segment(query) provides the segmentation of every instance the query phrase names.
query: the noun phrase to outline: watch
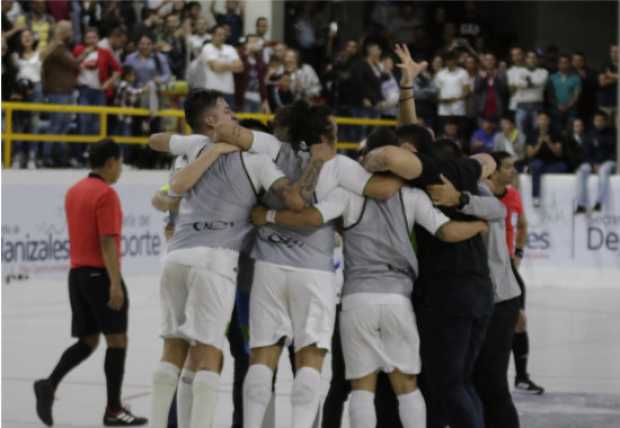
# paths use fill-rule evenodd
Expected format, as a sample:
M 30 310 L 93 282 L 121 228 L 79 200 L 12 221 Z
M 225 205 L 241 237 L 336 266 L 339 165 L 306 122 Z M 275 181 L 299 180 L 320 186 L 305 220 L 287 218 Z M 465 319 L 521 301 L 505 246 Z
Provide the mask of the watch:
M 470 197 L 469 193 L 465 192 L 461 192 L 459 198 L 459 203 L 457 208 L 460 210 L 464 208 L 470 201 Z

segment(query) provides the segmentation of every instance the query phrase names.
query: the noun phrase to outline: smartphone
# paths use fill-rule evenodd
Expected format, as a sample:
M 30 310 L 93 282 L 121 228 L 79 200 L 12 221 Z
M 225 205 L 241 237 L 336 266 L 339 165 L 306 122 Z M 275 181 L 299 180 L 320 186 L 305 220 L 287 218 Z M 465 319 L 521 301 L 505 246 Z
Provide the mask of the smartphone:
M 329 28 L 331 33 L 337 33 L 338 31 L 338 26 L 337 22 L 331 22 Z

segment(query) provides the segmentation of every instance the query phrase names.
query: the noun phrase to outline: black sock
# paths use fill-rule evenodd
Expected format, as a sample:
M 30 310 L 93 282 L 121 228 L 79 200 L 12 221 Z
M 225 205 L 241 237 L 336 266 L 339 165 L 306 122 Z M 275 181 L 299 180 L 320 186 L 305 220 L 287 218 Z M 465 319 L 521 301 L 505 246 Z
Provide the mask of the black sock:
M 78 341 L 73 345 L 65 350 L 56 366 L 48 379 L 51 383 L 54 389 L 56 389 L 58 385 L 65 376 L 68 373 L 90 356 L 93 350 L 89 345 L 82 341 Z
M 527 373 L 527 369 L 529 350 L 529 339 L 527 331 L 525 332 L 515 333 L 513 341 L 513 353 L 516 371 L 516 375 L 517 379 L 526 379 L 528 375 Z
M 106 379 L 108 404 L 107 402 L 108 410 L 117 411 L 122 408 L 121 399 L 121 391 L 124 374 L 125 361 L 126 355 L 126 348 L 108 348 L 106 352 L 104 368 Z

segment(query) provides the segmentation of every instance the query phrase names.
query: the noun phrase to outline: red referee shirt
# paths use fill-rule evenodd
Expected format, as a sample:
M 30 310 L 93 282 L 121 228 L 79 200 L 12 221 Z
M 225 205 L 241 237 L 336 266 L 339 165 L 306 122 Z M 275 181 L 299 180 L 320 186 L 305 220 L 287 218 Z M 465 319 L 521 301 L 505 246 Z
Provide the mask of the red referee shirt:
M 104 236 L 114 236 L 120 265 L 120 246 L 122 222 L 123 217 L 119 198 L 115 190 L 110 186 L 98 175 L 91 173 L 88 177 L 81 180 L 71 187 L 68 191 L 65 198 L 65 210 L 67 219 L 70 245 L 70 252 L 71 268 L 84 267 L 105 267 L 100 246 L 100 238 Z
M 515 234 L 514 230 L 518 215 L 523 214 L 523 207 L 521 197 L 519 191 L 512 186 L 508 186 L 505 193 L 500 200 L 505 205 L 506 209 L 505 225 L 506 229 L 506 238 L 510 255 L 514 257 L 515 243 Z

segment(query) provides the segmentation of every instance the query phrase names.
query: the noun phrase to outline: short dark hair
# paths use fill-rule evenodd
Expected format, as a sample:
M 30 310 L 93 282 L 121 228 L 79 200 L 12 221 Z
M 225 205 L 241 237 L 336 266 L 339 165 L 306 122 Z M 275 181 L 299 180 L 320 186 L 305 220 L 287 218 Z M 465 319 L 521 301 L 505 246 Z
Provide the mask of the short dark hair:
M 125 65 L 122 66 L 121 78 L 126 78 L 128 74 L 135 74 L 135 70 L 133 67 L 133 66 L 125 64 Z
M 443 56 L 444 61 L 450 61 L 450 60 L 454 61 L 458 60 L 458 52 L 455 50 L 448 50 Z
M 373 131 L 369 134 L 366 140 L 366 146 L 364 151 L 369 152 L 375 149 L 386 146 L 399 146 L 399 141 L 398 136 L 394 130 L 388 127 L 379 127 Z
M 121 36 L 126 35 L 126 31 L 125 27 L 121 26 L 117 26 L 119 27 L 115 27 L 110 31 L 109 36 Z
M 259 21 L 264 20 L 268 21 L 267 17 L 263 16 L 261 16 L 257 18 L 255 24 L 257 25 Z
M 420 152 L 428 152 L 433 143 L 433 136 L 429 130 L 423 126 L 415 124 L 411 124 L 398 127 L 396 130 L 396 134 L 398 137 L 400 143 L 411 143 Z
M 121 155 L 120 146 L 110 138 L 106 138 L 90 145 L 89 150 L 89 162 L 91 169 L 98 169 L 104 166 L 107 161 L 112 158 L 115 159 L 120 159 Z
M 585 59 L 586 57 L 583 51 L 575 51 L 574 53 L 573 51 L 573 56 L 579 56 Z
M 545 110 L 542 110 L 538 112 L 538 116 L 543 115 L 548 116 L 546 117 L 551 118 L 551 116 L 549 112 Z
M 85 29 L 83 33 L 85 37 L 87 33 L 93 33 L 97 34 L 98 37 L 99 35 L 99 30 L 97 27 L 91 26 Z
M 512 157 L 513 156 L 509 153 L 505 151 L 495 151 L 490 153 L 491 157 L 492 156 L 496 163 L 498 170 L 503 160 L 504 160 Z
M 184 103 L 184 109 L 185 119 L 187 123 L 192 129 L 195 132 L 199 132 L 198 127 L 199 119 L 202 115 L 202 114 L 215 106 L 219 98 L 223 98 L 222 93 L 213 90 L 199 89 L 193 89 L 188 95 Z
M 593 116 L 601 116 L 605 118 L 606 121 L 609 117 L 609 116 L 605 111 L 601 110 L 596 110 Z
M 271 129 L 266 125 L 262 122 L 256 119 L 244 119 L 239 121 L 239 125 L 243 127 L 251 130 L 269 133 L 271 132 Z
M 326 106 L 312 106 L 302 99 L 293 103 L 290 115 L 290 126 L 289 130 L 291 142 L 296 151 L 302 142 L 309 146 L 320 143 L 321 137 L 332 131 L 333 126 L 329 118 L 332 113 L 330 108 Z
M 562 53 L 558 55 L 558 60 L 563 59 L 568 59 L 566 60 L 570 61 L 570 55 L 566 53 Z
M 505 120 L 509 121 L 513 124 L 515 124 L 515 118 L 514 113 L 506 112 L 501 116 L 501 120 Z
M 430 153 L 437 159 L 441 161 L 454 160 L 462 158 L 464 154 L 460 146 L 456 142 L 451 139 L 445 138 L 440 138 L 434 142 L 430 148 Z

